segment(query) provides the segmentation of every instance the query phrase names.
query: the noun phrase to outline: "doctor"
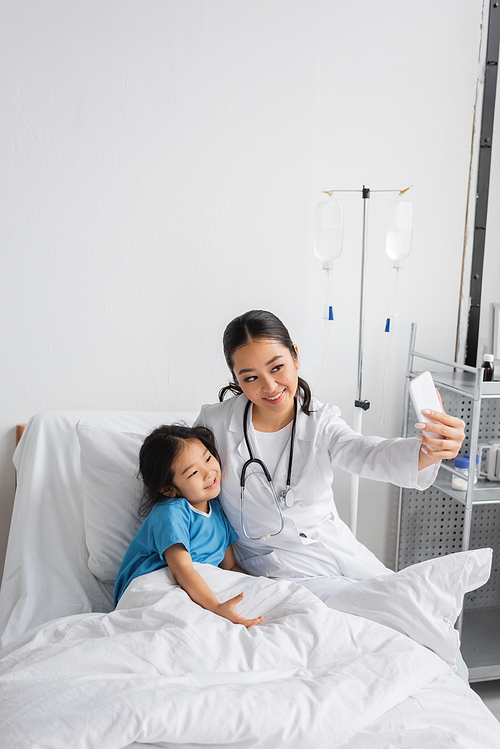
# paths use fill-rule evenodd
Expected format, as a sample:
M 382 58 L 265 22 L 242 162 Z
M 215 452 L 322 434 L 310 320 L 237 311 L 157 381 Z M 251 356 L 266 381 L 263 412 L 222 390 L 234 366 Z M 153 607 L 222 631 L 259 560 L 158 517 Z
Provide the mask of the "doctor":
M 431 412 L 432 431 L 441 435 L 440 439 L 426 437 L 425 424 L 418 424 L 422 436 L 411 439 L 367 437 L 353 431 L 341 418 L 338 407 L 314 400 L 306 382 L 298 376 L 299 366 L 298 351 L 282 322 L 269 311 L 252 310 L 234 319 L 226 328 L 223 338 L 224 355 L 234 380 L 219 392 L 219 403 L 203 407 L 195 423 L 206 425 L 214 431 L 223 466 L 221 504 L 240 540 L 233 546 L 237 564 L 250 574 L 300 582 L 324 600 L 342 585 L 390 572 L 366 547 L 359 543 L 338 514 L 332 493 L 333 467 L 338 466 L 362 477 L 419 489 L 426 489 L 435 478 L 441 459 L 456 457 L 464 438 L 464 421 L 443 413 Z M 235 396 L 224 401 L 228 391 Z

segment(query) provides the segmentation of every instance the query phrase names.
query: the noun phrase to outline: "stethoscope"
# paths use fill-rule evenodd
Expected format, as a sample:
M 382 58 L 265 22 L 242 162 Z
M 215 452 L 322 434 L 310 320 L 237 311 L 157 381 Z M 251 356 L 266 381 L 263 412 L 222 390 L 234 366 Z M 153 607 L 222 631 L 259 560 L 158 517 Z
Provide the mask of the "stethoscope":
M 254 455 L 251 448 L 248 436 L 248 429 L 247 425 L 249 409 L 253 402 L 248 401 L 245 408 L 243 420 L 243 427 L 245 442 L 250 458 L 244 464 L 242 468 L 240 480 L 241 494 L 240 498 L 241 520 L 242 529 L 246 538 L 250 540 L 266 540 L 271 537 L 279 535 L 283 529 L 284 525 L 284 519 L 281 505 L 283 504 L 289 509 L 293 504 L 293 492 L 290 491 L 294 446 L 297 415 L 297 402 L 294 397 L 294 414 L 290 444 L 286 485 L 285 490 L 281 491 L 278 499 L 270 473 L 265 463 Z M 253 464 L 257 464 L 262 468 L 275 503 L 278 509 L 280 517 L 280 527 L 278 531 L 274 533 L 268 533 L 258 537 L 253 537 L 248 534 L 245 527 L 244 516 L 244 496 L 247 468 Z

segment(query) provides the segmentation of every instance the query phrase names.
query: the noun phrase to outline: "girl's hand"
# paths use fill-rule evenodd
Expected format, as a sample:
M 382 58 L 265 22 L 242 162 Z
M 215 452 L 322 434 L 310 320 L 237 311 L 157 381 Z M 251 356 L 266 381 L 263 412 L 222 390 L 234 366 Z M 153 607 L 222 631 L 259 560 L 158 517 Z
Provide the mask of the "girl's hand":
M 215 613 L 223 617 L 236 624 L 240 624 L 248 628 L 252 626 L 257 625 L 263 620 L 262 616 L 252 619 L 246 619 L 238 614 L 236 610 L 236 605 L 244 598 L 244 593 L 240 593 L 240 594 L 229 600 L 223 603 L 220 603 L 214 610 Z
M 433 420 L 431 424 L 420 422 L 414 426 L 423 432 L 417 439 L 423 444 L 419 456 L 418 470 L 436 463 L 443 459 L 452 459 L 456 457 L 460 449 L 465 436 L 465 422 L 459 418 L 451 416 L 445 413 L 426 409 L 423 413 Z M 430 438 L 425 431 L 441 435 L 439 438 Z M 430 446 L 434 450 L 428 450 Z

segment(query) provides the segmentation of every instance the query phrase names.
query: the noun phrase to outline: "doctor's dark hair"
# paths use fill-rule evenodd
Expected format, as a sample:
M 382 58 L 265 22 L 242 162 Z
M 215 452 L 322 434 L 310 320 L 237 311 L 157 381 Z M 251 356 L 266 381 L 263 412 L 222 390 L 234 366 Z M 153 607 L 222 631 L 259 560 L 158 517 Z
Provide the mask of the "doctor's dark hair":
M 141 447 L 139 454 L 139 475 L 144 483 L 145 490 L 139 506 L 138 514 L 141 519 L 145 518 L 157 503 L 163 501 L 167 498 L 161 491 L 166 487 L 174 488 L 174 465 L 176 460 L 181 454 L 186 444 L 197 440 L 201 442 L 220 464 L 220 459 L 214 435 L 210 429 L 201 425 L 190 427 L 178 424 L 160 426 L 148 435 Z
M 288 331 L 279 318 L 270 312 L 262 310 L 251 310 L 231 320 L 223 333 L 223 347 L 225 359 L 234 380 L 219 391 L 219 401 L 222 401 L 228 392 L 238 395 L 242 393 L 233 369 L 233 356 L 236 350 L 256 340 L 269 339 L 276 341 L 289 351 L 293 359 L 297 360 L 297 353 Z M 306 381 L 299 377 L 297 391 L 300 395 L 300 408 L 306 415 L 310 415 L 311 390 Z

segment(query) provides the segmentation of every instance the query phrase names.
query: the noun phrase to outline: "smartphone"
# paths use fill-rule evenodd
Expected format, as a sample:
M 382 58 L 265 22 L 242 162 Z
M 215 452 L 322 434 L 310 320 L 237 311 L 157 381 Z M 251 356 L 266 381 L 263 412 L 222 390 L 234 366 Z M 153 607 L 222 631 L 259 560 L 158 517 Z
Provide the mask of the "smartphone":
M 433 423 L 432 419 L 421 412 L 425 409 L 429 409 L 440 412 L 444 412 L 443 411 L 430 371 L 425 371 L 410 381 L 409 386 L 411 399 L 419 422 L 429 423 Z M 442 438 L 442 435 L 429 432 L 426 429 L 425 434 L 432 438 Z

